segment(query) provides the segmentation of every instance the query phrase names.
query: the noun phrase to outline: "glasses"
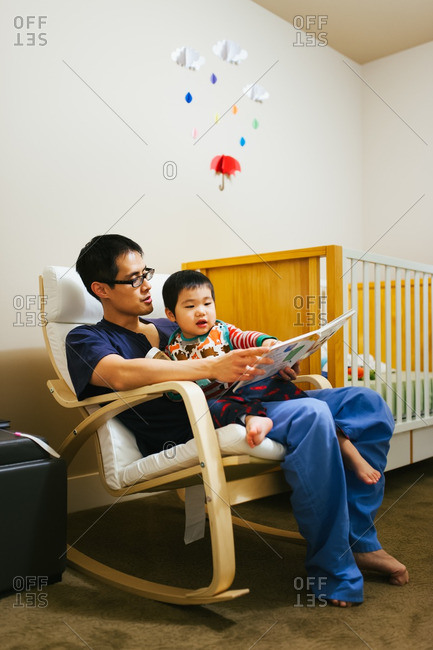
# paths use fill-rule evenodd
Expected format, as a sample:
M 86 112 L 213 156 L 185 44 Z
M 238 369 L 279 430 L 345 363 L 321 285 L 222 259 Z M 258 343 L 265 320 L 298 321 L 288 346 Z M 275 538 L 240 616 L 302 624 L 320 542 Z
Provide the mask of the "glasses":
M 152 268 L 145 267 L 145 272 L 141 275 L 138 276 L 131 280 L 115 281 L 107 282 L 107 284 L 122 284 L 124 285 L 129 284 L 134 288 L 138 288 L 143 284 L 144 280 L 148 281 L 151 280 L 156 270 Z

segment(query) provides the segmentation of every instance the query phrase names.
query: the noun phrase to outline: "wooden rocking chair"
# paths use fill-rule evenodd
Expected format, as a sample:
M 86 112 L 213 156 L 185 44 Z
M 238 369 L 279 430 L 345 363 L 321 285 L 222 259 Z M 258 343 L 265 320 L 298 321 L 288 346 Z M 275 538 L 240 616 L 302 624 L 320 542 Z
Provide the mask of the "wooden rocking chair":
M 40 291 L 46 306 L 46 322 L 43 329 L 48 352 L 58 378 L 48 382 L 49 389 L 58 403 L 67 408 L 79 408 L 82 419 L 64 441 L 58 451 L 69 465 L 81 447 L 93 435 L 95 440 L 101 480 L 109 493 L 116 497 L 144 492 L 157 492 L 203 485 L 211 538 L 213 574 L 210 584 L 198 589 L 185 589 L 149 581 L 124 573 L 99 562 L 68 545 L 68 561 L 74 567 L 109 584 L 144 597 L 166 602 L 186 605 L 212 603 L 232 599 L 248 593 L 248 589 L 229 590 L 235 575 L 235 560 L 233 524 L 250 527 L 260 532 L 281 536 L 294 541 L 303 541 L 300 534 L 256 524 L 231 515 L 231 506 L 285 491 L 288 487 L 279 466 L 285 451 L 282 445 L 267 438 L 253 451 L 246 443 L 244 426 L 230 425 L 215 431 L 202 389 L 193 382 L 173 381 L 142 387 L 134 390 L 111 393 L 79 401 L 75 395 L 66 364 L 65 339 L 69 331 L 80 324 L 94 324 L 102 318 L 102 308 L 99 302 L 87 293 L 77 273 L 65 267 L 47 267 L 40 279 Z M 194 436 L 192 440 L 175 448 L 176 453 L 161 453 L 143 458 L 138 450 L 134 435 L 114 417 L 120 413 L 142 402 L 159 397 L 167 391 L 176 391 L 181 395 L 187 410 Z M 155 275 L 152 281 L 152 295 L 155 308 L 152 317 L 164 316 L 161 294 L 162 284 L 167 276 Z M 317 388 L 330 387 L 329 382 L 320 376 L 302 376 L 297 381 L 308 382 Z

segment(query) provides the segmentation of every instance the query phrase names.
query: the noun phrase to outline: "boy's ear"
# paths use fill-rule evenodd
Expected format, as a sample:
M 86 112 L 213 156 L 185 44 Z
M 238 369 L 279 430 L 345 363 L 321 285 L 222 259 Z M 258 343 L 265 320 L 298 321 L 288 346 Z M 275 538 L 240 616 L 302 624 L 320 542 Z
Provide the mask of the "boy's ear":
M 172 311 L 171 311 L 167 308 L 165 308 L 165 313 L 168 319 L 173 322 L 176 322 L 176 320 L 175 316 Z

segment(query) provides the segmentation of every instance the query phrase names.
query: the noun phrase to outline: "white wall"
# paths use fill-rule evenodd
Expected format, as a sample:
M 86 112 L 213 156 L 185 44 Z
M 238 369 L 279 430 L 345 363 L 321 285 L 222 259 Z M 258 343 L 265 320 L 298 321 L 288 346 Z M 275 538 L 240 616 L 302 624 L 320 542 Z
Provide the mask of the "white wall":
M 37 4 L 37 15 L 47 15 L 46 47 L 17 47 L 14 16 L 36 15 L 34 2 L 5 0 L 1 4 L 0 29 L 1 83 L 2 95 L 0 127 L 3 145 L 0 166 L 2 233 L 1 271 L 3 299 L 0 325 L 3 396 L 0 415 L 11 417 L 16 428 L 46 435 L 53 445 L 62 440 L 73 419 L 53 403 L 43 383 L 52 374 L 43 347 L 40 327 L 31 323 L 36 309 L 31 303 L 20 309 L 21 299 L 32 301 L 37 292 L 37 276 L 45 264 L 73 265 L 81 246 L 97 233 L 120 232 L 141 242 L 146 252 L 146 261 L 164 272 L 174 271 L 184 261 L 335 243 L 357 248 L 362 240 L 362 84 L 343 62 L 343 57 L 328 47 L 294 47 L 295 28 L 250 1 L 170 0 L 114 0 L 42 1 Z M 200 135 L 214 123 L 215 113 L 223 114 L 242 94 L 243 87 L 257 79 L 275 63 L 261 81 L 271 95 L 262 105 L 240 98 L 236 117 L 230 112 L 195 145 L 190 132 L 195 125 Z M 209 167 L 212 157 L 222 153 L 234 155 L 241 162 L 242 170 L 222 193 Z M 249 57 L 237 67 L 224 63 L 212 54 L 212 45 L 221 38 L 232 38 L 248 50 Z M 207 61 L 197 73 L 180 68 L 169 58 L 172 51 L 183 44 L 197 48 Z M 161 170 L 166 160 L 177 162 L 178 178 L 168 182 Z M 145 145 L 89 88 L 87 84 L 149 144 Z M 30 405 L 24 406 L 20 392 L 23 387 L 34 396 Z M 187 90 L 195 97 L 190 106 L 183 100 Z M 214 87 L 208 79 L 213 72 L 219 78 Z M 258 130 L 251 129 L 253 117 L 259 120 Z M 238 143 L 241 135 L 248 141 L 243 149 Z
M 362 74 L 366 82 L 379 94 L 380 98 L 365 85 L 363 94 L 364 144 L 363 182 L 364 211 L 363 216 L 365 249 L 374 246 L 373 252 L 433 264 L 433 196 L 431 190 L 433 174 L 433 42 L 363 65 Z

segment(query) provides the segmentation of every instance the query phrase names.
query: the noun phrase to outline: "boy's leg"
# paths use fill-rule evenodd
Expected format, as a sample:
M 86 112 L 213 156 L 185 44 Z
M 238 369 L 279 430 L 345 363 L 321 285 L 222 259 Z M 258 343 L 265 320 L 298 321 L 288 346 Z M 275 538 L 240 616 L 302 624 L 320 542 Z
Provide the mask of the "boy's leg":
M 257 399 L 252 402 L 247 402 L 242 396 L 229 395 L 225 395 L 218 399 L 209 399 L 208 404 L 209 408 L 215 427 L 218 428 L 233 423 L 245 424 L 245 419 L 246 415 L 266 416 L 266 409 Z
M 287 480 L 292 489 L 291 502 L 300 531 L 307 541 L 306 568 L 311 581 L 311 587 L 317 597 L 348 602 L 363 602 L 363 580 L 349 545 L 349 519 L 345 475 L 333 420 L 330 410 L 326 404 L 318 400 L 307 398 L 306 399 L 264 403 L 275 425 L 268 436 L 287 446 L 287 454 L 282 465 Z
M 362 481 L 368 484 L 377 483 L 381 476 L 380 472 L 376 470 L 364 459 L 348 437 L 346 437 L 337 427 L 337 437 L 345 468 L 355 472 L 356 476 Z

